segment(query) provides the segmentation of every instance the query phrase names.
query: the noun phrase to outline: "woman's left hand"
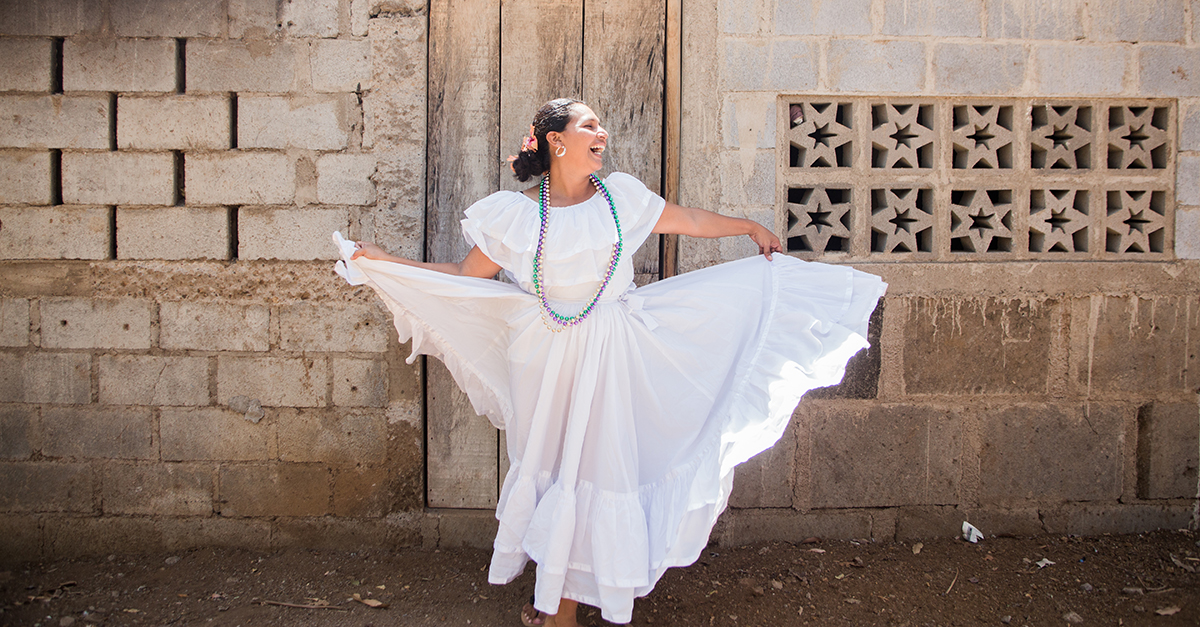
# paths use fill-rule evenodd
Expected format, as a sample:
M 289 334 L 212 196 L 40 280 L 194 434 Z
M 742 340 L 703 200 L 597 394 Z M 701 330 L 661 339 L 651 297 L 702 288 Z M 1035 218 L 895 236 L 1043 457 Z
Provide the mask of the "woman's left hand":
M 783 252 L 780 240 L 775 235 L 760 224 L 754 223 L 758 227 L 750 232 L 749 236 L 759 248 L 759 252 L 765 256 L 767 260 L 772 260 L 772 252 Z

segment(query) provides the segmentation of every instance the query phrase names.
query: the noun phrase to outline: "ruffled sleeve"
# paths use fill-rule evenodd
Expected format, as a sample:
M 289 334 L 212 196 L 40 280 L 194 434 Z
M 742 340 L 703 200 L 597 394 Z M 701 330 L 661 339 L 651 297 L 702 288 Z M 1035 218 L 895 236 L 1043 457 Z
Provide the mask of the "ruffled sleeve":
M 478 246 L 487 257 L 511 273 L 518 273 L 524 259 L 536 244 L 535 238 L 538 231 L 536 210 L 530 211 L 528 198 L 518 192 L 498 191 L 472 204 L 466 211 L 461 224 L 464 237 L 470 246 Z
M 629 174 L 614 172 L 605 179 L 605 184 L 613 195 L 618 208 L 618 212 L 622 219 L 623 236 L 628 250 L 636 250 L 649 236 L 664 210 L 666 201 L 662 197 L 648 189 L 641 181 Z

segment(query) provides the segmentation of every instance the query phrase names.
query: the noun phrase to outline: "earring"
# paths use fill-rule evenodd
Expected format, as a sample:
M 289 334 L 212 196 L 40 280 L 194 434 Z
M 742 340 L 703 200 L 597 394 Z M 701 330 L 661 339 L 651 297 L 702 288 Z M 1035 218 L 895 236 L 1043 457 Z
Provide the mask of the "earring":
M 556 149 L 555 155 L 560 158 L 564 156 L 566 152 L 565 145 L 560 145 L 557 150 Z

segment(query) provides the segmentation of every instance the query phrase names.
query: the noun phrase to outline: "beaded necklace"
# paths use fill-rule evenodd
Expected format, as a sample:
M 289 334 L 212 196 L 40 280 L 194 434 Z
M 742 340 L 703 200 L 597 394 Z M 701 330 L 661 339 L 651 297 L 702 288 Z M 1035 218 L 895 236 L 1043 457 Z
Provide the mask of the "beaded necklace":
M 590 180 L 597 190 L 607 201 L 616 226 L 617 238 L 613 246 L 609 267 L 604 278 L 589 302 L 577 315 L 565 316 L 553 310 L 547 299 L 543 288 L 541 271 L 544 258 L 544 242 L 547 230 L 548 218 L 549 174 L 541 180 L 539 195 L 539 206 L 540 228 L 533 268 L 532 282 L 539 301 L 543 322 L 550 331 L 560 332 L 567 327 L 578 325 L 590 314 L 615 273 L 622 251 L 622 239 L 620 223 L 614 203 L 605 185 L 594 175 L 589 175 Z M 550 320 L 557 324 L 552 327 Z

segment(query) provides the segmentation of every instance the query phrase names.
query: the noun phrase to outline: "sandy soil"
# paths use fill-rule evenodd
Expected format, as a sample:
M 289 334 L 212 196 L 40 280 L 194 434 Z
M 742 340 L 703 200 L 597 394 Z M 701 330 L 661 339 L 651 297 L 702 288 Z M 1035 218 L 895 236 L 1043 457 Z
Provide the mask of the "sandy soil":
M 1172 531 L 1133 536 L 989 538 L 976 545 L 950 539 L 911 543 L 819 541 L 759 544 L 736 548 L 709 547 L 695 566 L 670 571 L 650 596 L 637 602 L 633 625 L 737 626 L 742 625 L 1109 625 L 1200 626 L 1200 542 L 1194 532 Z M 256 625 L 325 626 L 457 625 L 518 626 L 518 610 L 532 590 L 532 569 L 507 587 L 486 584 L 487 552 L 475 550 L 379 552 L 286 551 L 274 553 L 208 549 L 170 555 L 125 555 L 21 565 L 0 573 L 0 624 L 15 626 L 147 625 L 246 626 Z M 583 625 L 606 625 L 595 609 L 580 607 Z M 376 609 L 354 598 L 386 604 Z

